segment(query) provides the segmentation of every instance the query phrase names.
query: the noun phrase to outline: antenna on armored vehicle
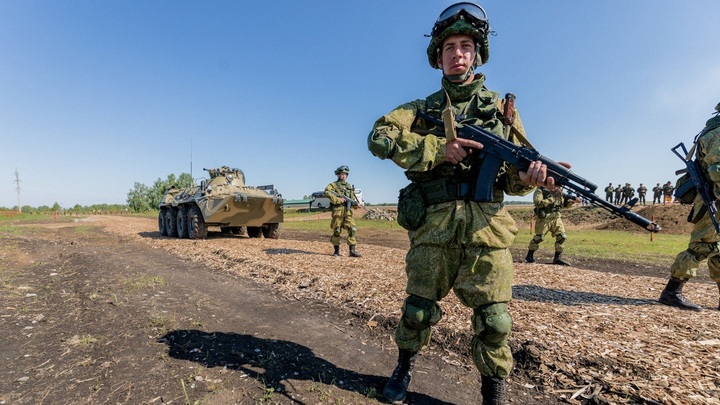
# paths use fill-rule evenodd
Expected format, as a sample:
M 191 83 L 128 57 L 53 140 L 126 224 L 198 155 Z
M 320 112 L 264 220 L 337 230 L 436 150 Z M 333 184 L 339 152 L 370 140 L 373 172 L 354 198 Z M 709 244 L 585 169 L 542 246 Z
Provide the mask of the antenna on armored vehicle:
M 17 183 L 16 187 L 18 199 L 18 210 L 20 213 L 22 212 L 20 200 L 20 184 L 21 180 L 19 178 L 19 174 L 16 167 L 16 169 L 15 173 L 16 179 L 13 181 Z

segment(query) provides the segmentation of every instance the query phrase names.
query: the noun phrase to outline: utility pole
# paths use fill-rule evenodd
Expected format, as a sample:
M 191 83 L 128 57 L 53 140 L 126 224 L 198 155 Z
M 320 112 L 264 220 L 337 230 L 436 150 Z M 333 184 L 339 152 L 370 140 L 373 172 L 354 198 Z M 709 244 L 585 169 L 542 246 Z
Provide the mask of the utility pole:
M 21 214 L 22 210 L 20 200 L 20 184 L 21 180 L 19 178 L 19 174 L 16 167 L 16 169 L 15 173 L 16 179 L 13 181 L 17 183 L 16 187 L 18 199 L 18 210 Z

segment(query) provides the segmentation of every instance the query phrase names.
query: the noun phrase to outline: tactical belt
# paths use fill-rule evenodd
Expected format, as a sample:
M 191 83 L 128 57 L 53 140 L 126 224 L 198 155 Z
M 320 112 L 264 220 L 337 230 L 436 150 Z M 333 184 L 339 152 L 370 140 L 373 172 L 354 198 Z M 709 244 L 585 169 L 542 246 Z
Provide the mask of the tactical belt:
M 445 202 L 459 200 L 473 200 L 474 196 L 474 184 L 470 183 L 456 182 L 446 178 L 442 178 L 425 182 L 417 182 L 422 194 L 426 206 L 429 206 Z
M 550 208 L 538 208 L 538 210 L 543 212 L 547 214 L 559 212 L 560 211 L 559 207 L 554 207 Z

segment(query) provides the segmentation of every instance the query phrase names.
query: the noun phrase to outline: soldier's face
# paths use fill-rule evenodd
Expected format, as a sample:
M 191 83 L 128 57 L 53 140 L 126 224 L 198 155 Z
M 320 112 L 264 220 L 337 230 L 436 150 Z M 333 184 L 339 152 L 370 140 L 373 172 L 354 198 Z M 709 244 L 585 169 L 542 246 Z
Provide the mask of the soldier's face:
M 346 173 L 341 173 L 339 174 L 338 175 L 338 179 L 343 182 L 347 180 L 348 174 Z
M 458 34 L 451 36 L 444 40 L 438 60 L 438 65 L 442 68 L 444 75 L 461 75 L 471 68 L 476 56 L 474 40 L 470 35 Z

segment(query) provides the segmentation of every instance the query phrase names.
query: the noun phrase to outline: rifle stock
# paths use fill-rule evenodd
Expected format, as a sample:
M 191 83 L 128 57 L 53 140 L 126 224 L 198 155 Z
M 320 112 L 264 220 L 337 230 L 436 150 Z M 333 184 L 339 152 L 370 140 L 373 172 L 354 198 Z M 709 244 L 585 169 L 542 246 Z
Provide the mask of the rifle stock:
M 533 161 L 540 161 L 547 166 L 547 175 L 554 178 L 555 184 L 572 190 L 579 196 L 585 197 L 592 205 L 605 209 L 614 215 L 622 217 L 652 232 L 662 230 L 659 225 L 640 215 L 631 211 L 632 206 L 639 200 L 635 198 L 621 207 L 609 203 L 599 197 L 595 193 L 597 186 L 559 163 L 542 155 L 536 150 L 517 145 L 499 136 L 476 125 L 456 123 L 458 137 L 477 141 L 485 146 L 475 155 L 484 158 L 475 186 L 474 201 L 492 201 L 494 183 L 502 163 L 507 162 L 515 166 L 522 171 L 526 171 Z M 442 127 L 444 122 L 419 110 L 416 115 L 427 122 Z

